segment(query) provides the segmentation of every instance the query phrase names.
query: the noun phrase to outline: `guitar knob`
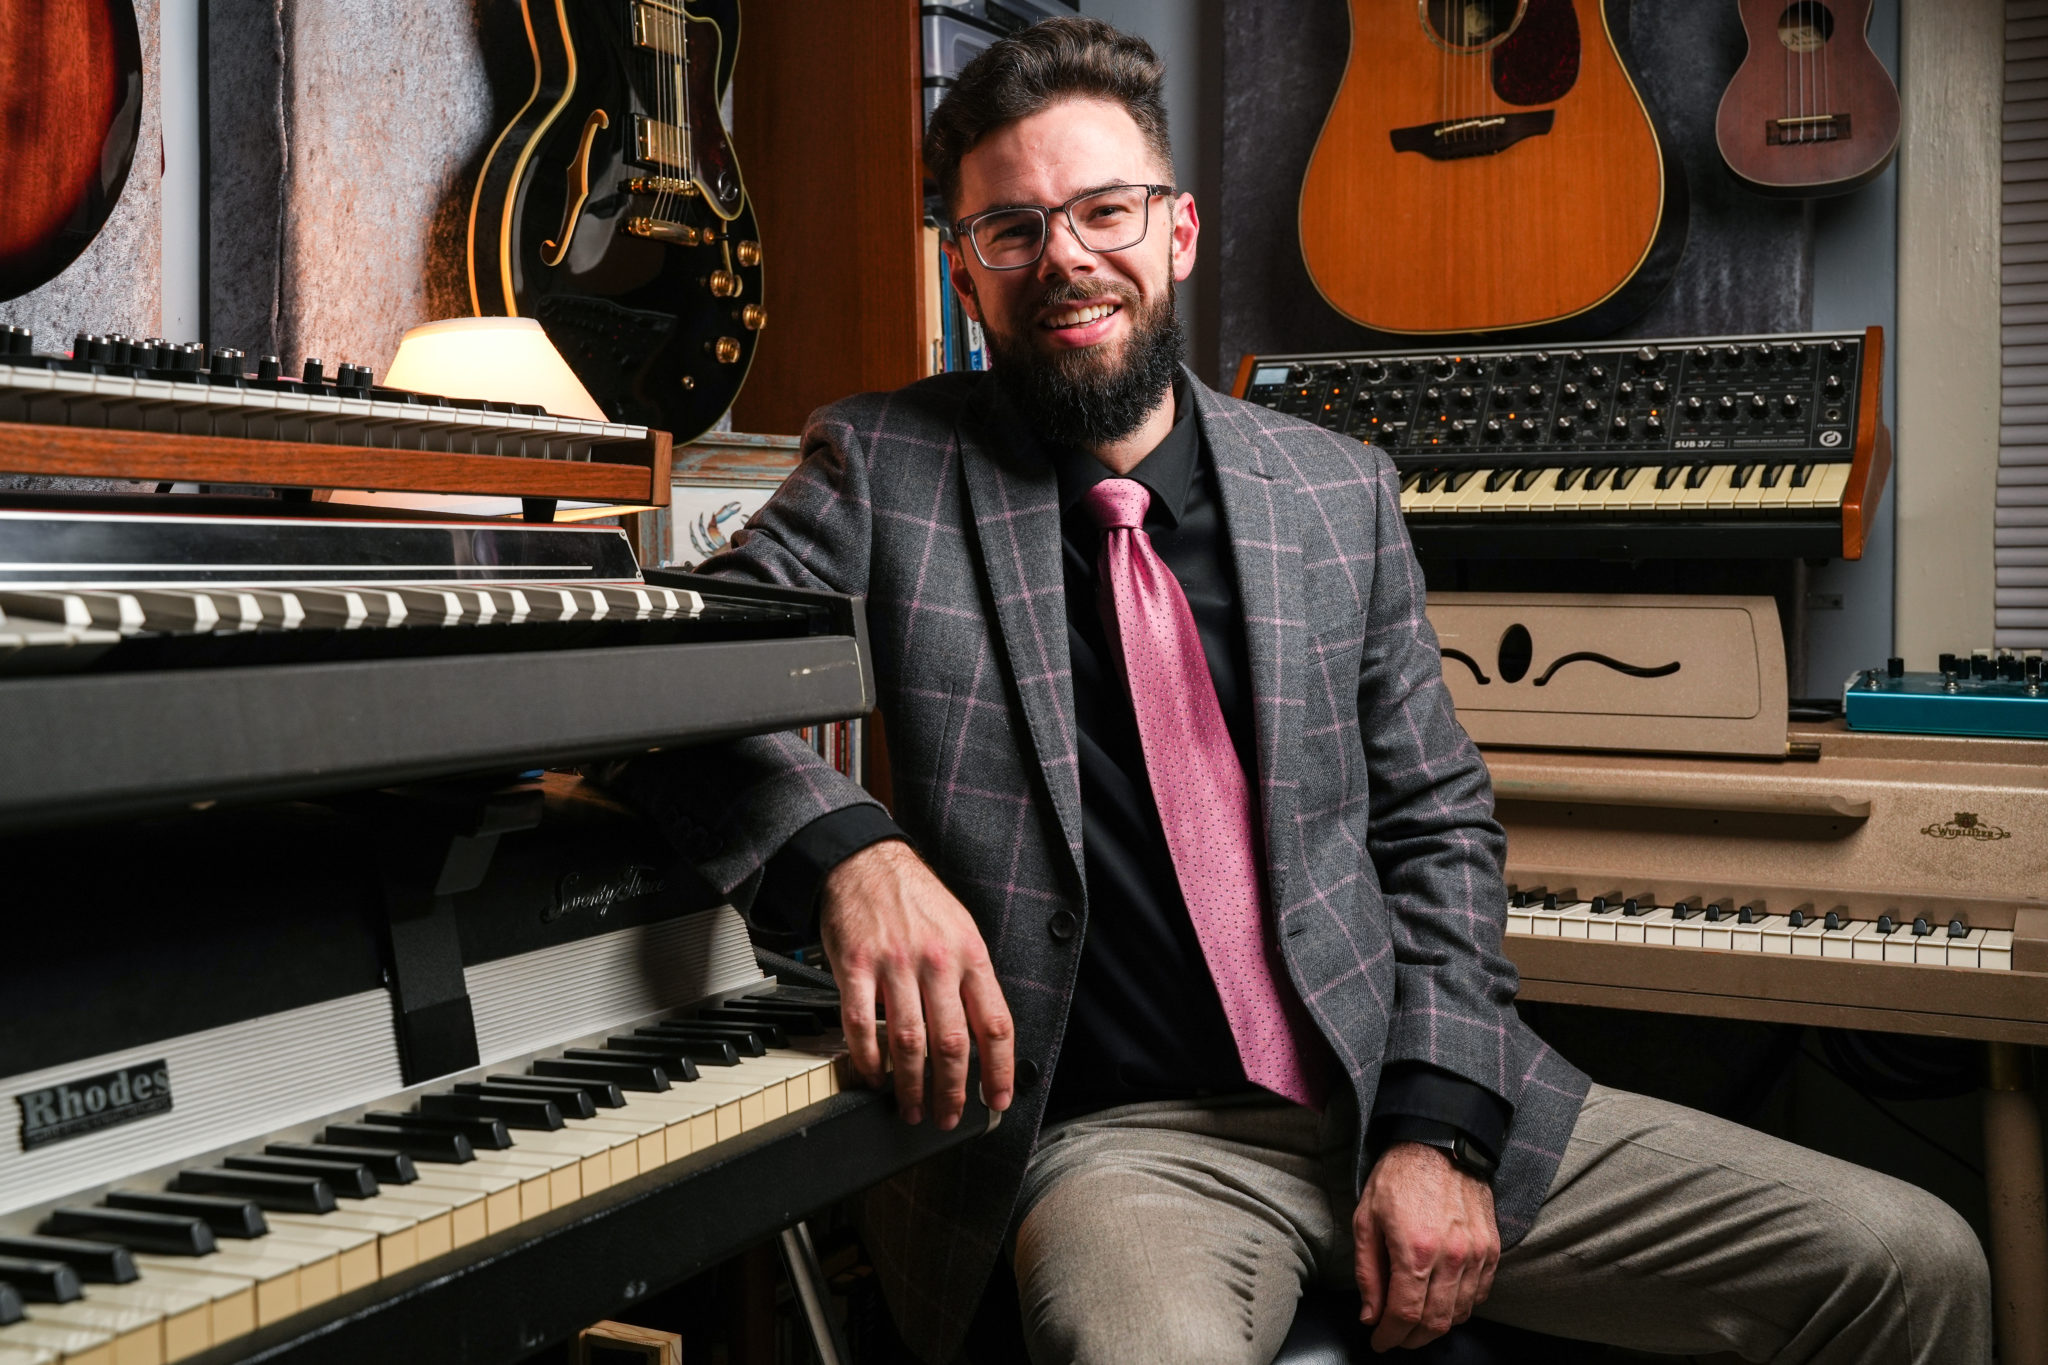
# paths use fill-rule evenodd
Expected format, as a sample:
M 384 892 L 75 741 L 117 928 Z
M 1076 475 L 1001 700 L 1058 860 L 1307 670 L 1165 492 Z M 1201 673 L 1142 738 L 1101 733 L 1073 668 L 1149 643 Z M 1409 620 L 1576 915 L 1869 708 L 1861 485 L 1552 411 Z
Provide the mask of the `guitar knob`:
M 732 364 L 737 362 L 741 355 L 741 343 L 736 337 L 722 336 L 708 346 L 712 355 L 720 364 Z
M 1482 438 L 1488 442 L 1499 443 L 1504 437 L 1506 428 L 1503 423 L 1497 419 L 1489 419 L 1482 425 Z
M 709 290 L 715 297 L 726 298 L 737 297 L 742 289 L 742 283 L 737 275 L 724 269 L 718 269 L 711 272 L 706 281 Z
M 1716 401 L 1716 415 L 1723 419 L 1731 419 L 1736 415 L 1737 405 L 1732 395 L 1722 395 Z
M 733 244 L 734 259 L 739 266 L 751 268 L 761 263 L 763 254 L 761 243 L 751 239 L 737 242 Z
M 750 302 L 742 307 L 739 314 L 739 319 L 743 327 L 751 331 L 760 331 L 765 325 L 767 313 L 762 305 Z

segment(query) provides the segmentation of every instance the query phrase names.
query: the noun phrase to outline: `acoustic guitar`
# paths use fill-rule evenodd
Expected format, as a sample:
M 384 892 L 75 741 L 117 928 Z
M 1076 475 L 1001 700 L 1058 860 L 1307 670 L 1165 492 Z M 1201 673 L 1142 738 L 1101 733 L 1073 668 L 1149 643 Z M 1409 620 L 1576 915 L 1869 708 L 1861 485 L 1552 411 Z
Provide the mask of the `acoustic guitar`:
M 534 71 L 533 92 L 490 149 L 472 201 L 468 256 L 472 304 L 478 315 L 530 316 L 539 322 L 599 405 L 615 420 L 667 429 L 680 444 L 704 433 L 729 409 L 750 367 L 766 316 L 762 301 L 762 248 L 719 104 L 731 80 L 739 36 L 738 0 L 521 0 Z
M 1449 337 L 1546 330 L 1558 336 L 1600 336 L 1642 311 L 1670 280 L 1685 237 L 1686 182 L 1650 109 L 1619 57 L 1601 0 L 1348 0 L 1352 30 L 1349 63 L 1309 164 L 1299 204 L 1300 241 L 1308 273 L 1328 303 L 1353 321 L 1381 332 Z
M 1867 33 L 1873 7 L 1870 0 L 1737 0 L 1749 49 L 1723 96 L 1717 113 L 1716 136 L 1721 155 L 1737 178 L 1757 193 L 1783 197 L 1824 196 L 1849 192 L 1878 176 L 1895 156 L 1901 124 L 1900 98 L 1892 78 L 1869 44 Z
M 125 185 L 139 137 L 143 90 L 142 60 L 136 16 L 130 0 L 0 0 L 0 157 L 0 298 L 13 298 L 46 283 L 74 261 L 103 227 Z

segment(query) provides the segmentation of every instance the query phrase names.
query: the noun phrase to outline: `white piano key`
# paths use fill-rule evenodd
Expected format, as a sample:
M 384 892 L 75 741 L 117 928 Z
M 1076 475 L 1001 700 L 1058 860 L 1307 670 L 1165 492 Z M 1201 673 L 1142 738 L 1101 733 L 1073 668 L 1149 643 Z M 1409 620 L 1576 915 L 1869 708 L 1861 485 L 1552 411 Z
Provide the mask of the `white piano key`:
M 1867 921 L 1847 921 L 1842 929 L 1822 932 L 1821 940 L 1823 958 L 1884 961 L 1884 939 L 1876 933 L 1874 923 Z
M 1671 928 L 1672 932 L 1671 943 L 1673 947 L 1698 948 L 1704 946 L 1704 932 L 1707 927 L 1702 910 L 1697 906 L 1692 906 L 1686 918 L 1682 920 L 1673 915 Z
M 1990 929 L 1984 931 L 1985 937 L 1979 948 L 1979 968 L 1993 970 L 2010 970 L 2012 966 L 2012 930 Z
M 1677 923 L 1670 908 L 1665 907 L 1651 910 L 1633 918 L 1634 931 L 1642 936 L 1638 939 L 1629 940 L 1631 930 L 1627 923 L 1618 927 L 1618 933 L 1624 941 L 1636 941 L 1651 945 L 1673 946 L 1674 942 L 1674 931 Z
M 1761 934 L 1760 951 L 1787 956 L 1794 955 L 1795 932 L 1788 916 L 1769 916 L 1760 926 Z
M 1778 467 L 1775 482 L 1765 485 L 1761 500 L 1761 506 L 1764 511 L 1784 511 L 1793 492 L 1792 480 L 1794 469 L 1793 465 L 1786 463 Z M 1765 476 L 1770 472 L 1767 465 Z
M 1734 486 L 1735 465 L 1731 464 L 1717 467 L 1705 490 L 1707 494 L 1707 507 L 1710 512 L 1725 512 L 1733 509 L 1741 491 Z
M 1793 956 L 1823 957 L 1823 936 L 1828 933 L 1823 920 L 1810 918 L 1804 925 L 1792 931 L 1791 938 Z
M 1510 905 L 1506 912 L 1506 933 L 1529 935 L 1534 933 L 1532 925 L 1533 912 L 1528 908 Z
M 107 1333 L 114 1365 L 161 1365 L 166 1359 L 161 1313 L 146 1309 L 101 1303 L 94 1299 L 83 1299 L 62 1305 L 37 1304 L 28 1313 L 28 1320 L 52 1326 L 72 1327 Z
M 1585 940 L 1590 938 L 1590 923 L 1592 916 L 1590 902 L 1574 902 L 1561 906 L 1554 914 L 1558 923 L 1558 933 L 1561 937 Z
M 211 1299 L 201 1292 L 162 1282 L 153 1277 L 123 1285 L 95 1284 L 88 1287 L 85 1302 L 156 1313 L 165 1362 L 178 1362 L 213 1345 Z
M 1888 962 L 1913 963 L 1917 956 L 1917 941 L 1911 931 L 1911 924 L 1909 920 L 1898 925 L 1893 933 L 1887 936 L 1879 936 L 1882 943 L 1882 960 Z M 1876 933 L 1873 925 L 1872 934 Z
M 1765 915 L 1746 925 L 1737 922 L 1730 930 L 1730 946 L 1732 950 L 1759 952 L 1766 950 L 1766 935 L 1777 933 L 1787 922 L 1784 917 Z
M 38 1351 L 50 1352 L 43 1359 L 62 1362 L 66 1365 L 115 1365 L 112 1334 L 99 1329 L 68 1326 L 56 1323 L 41 1323 L 31 1318 L 0 1328 L 0 1349 L 12 1351 L 17 1349 L 29 1359 L 38 1359 Z
M 1733 934 L 1737 926 L 1731 913 L 1716 921 L 1703 922 L 1700 926 L 1700 946 L 1705 949 L 1722 950 L 1733 950 Z
M 1589 914 L 1586 921 L 1586 937 L 1592 941 L 1618 942 L 1619 925 L 1624 918 L 1618 906 L 1597 914 Z
M 1943 953 L 1942 962 L 1950 966 L 1976 968 L 1980 966 L 1980 950 L 1985 940 L 1987 931 L 1980 928 L 1970 928 L 1964 937 L 1951 939 L 1943 935 L 1939 937 L 1939 945 Z
M 1847 463 L 1830 463 L 1817 472 L 1818 487 L 1813 496 L 1811 505 L 1823 508 L 1839 508 L 1845 495 L 1852 466 Z

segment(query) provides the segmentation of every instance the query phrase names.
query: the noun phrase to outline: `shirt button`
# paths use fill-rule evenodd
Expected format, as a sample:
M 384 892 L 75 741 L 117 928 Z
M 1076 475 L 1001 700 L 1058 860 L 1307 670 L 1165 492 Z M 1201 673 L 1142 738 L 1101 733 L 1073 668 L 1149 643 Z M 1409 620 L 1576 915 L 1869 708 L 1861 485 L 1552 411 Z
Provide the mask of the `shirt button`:
M 1050 918 L 1047 925 L 1048 931 L 1053 939 L 1064 942 L 1073 938 L 1078 926 L 1077 918 L 1070 910 L 1062 909 L 1055 912 Z

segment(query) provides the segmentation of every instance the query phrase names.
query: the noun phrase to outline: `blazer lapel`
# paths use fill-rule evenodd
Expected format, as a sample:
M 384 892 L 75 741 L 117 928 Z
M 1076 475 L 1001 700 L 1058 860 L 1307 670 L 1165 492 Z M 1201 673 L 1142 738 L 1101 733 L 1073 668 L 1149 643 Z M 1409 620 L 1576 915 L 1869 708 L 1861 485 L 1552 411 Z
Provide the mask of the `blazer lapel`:
M 1197 412 L 1215 465 L 1245 623 L 1253 689 L 1260 803 L 1266 826 L 1267 873 L 1274 911 L 1284 904 L 1285 877 L 1295 817 L 1302 748 L 1306 630 L 1298 499 L 1282 467 L 1275 466 L 1241 411 L 1225 407 L 1206 387 L 1189 375 L 1188 389 L 1197 395 Z
M 1068 848 L 1077 885 L 1083 884 L 1081 803 L 1071 665 L 1068 649 L 1057 478 L 1049 462 L 1021 456 L 1003 434 L 1003 407 L 992 393 L 993 381 L 986 381 L 963 415 L 960 443 L 964 482 L 1002 641 L 1020 697 L 1031 741 Z

